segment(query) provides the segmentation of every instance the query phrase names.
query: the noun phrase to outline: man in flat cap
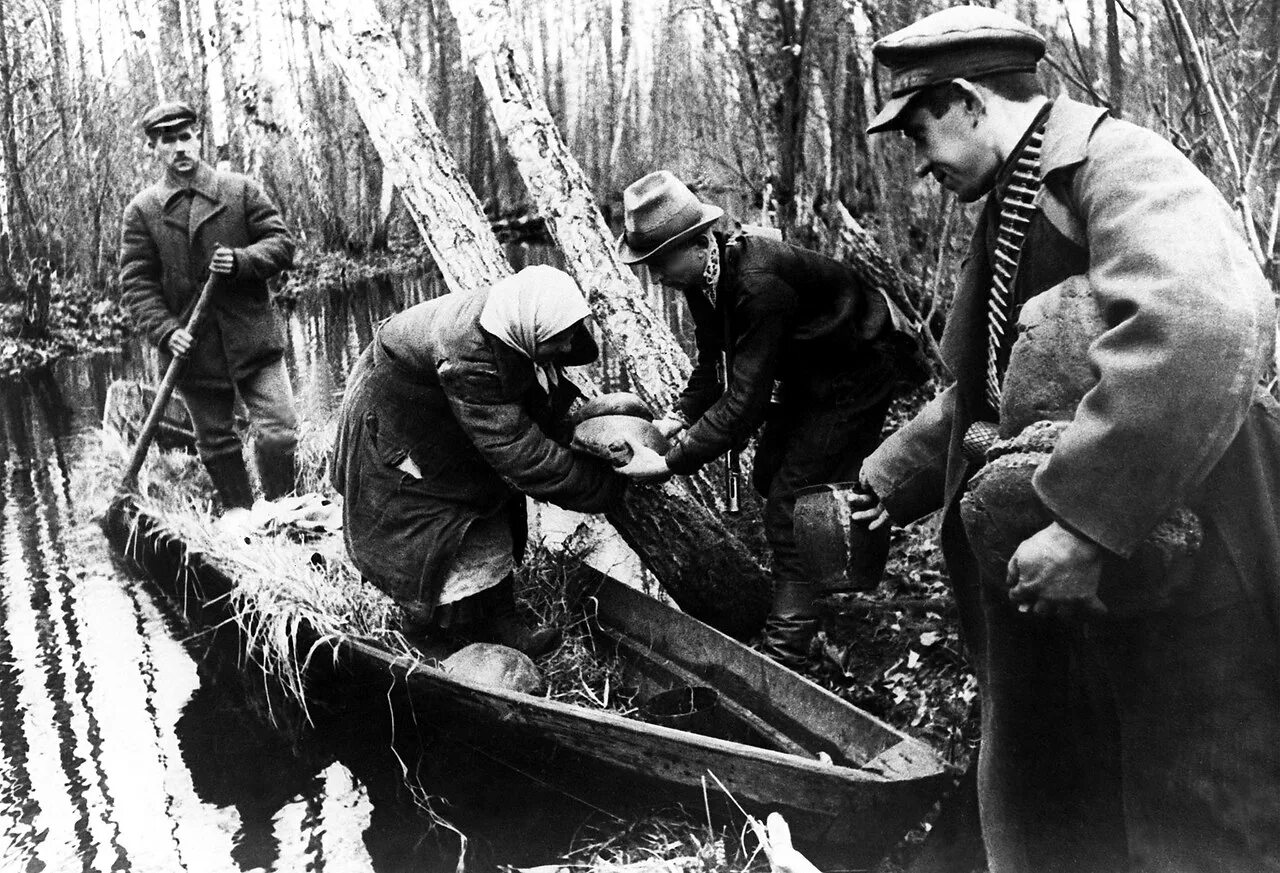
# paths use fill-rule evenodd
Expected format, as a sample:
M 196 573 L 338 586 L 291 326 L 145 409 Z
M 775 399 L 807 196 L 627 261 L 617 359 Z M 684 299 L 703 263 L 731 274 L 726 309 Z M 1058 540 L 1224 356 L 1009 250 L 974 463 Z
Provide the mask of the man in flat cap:
M 291 265 L 295 245 L 277 210 L 254 181 L 242 175 L 216 170 L 201 160 L 197 114 L 184 102 L 163 102 L 147 112 L 140 123 L 162 172 L 159 181 L 133 198 L 124 212 L 120 265 L 123 304 L 141 330 L 167 355 L 189 357 L 177 387 L 191 414 L 198 450 L 225 509 L 251 507 L 253 494 L 234 420 L 234 399 L 238 393 L 249 412 L 259 477 L 265 497 L 272 500 L 294 489 L 297 421 L 285 363 L 282 323 L 269 297 L 267 281 Z M 221 277 L 205 320 L 196 337 L 184 328 L 185 322 L 210 272 Z
M 682 291 L 694 321 L 697 352 L 694 369 L 674 408 L 657 424 L 664 435 L 679 438 L 665 458 L 640 446 L 624 473 L 643 480 L 691 474 L 712 460 L 744 445 L 763 422 L 751 480 L 765 499 L 764 528 L 773 557 L 774 599 L 764 630 L 762 651 L 795 670 L 805 665 L 817 626 L 818 579 L 810 579 L 797 548 L 793 519 L 797 492 L 806 486 L 851 480 L 868 452 L 877 445 L 898 374 L 893 358 L 880 343 L 892 327 L 887 301 L 837 261 L 758 233 L 727 234 L 713 229 L 724 210 L 702 202 L 672 173 L 663 169 L 642 177 L 624 191 L 625 231 L 617 247 L 623 263 L 646 265 L 652 278 Z M 863 585 L 877 583 L 888 549 L 887 530 L 869 548 Z
M 900 130 L 915 147 L 917 175 L 932 177 L 966 203 L 986 197 L 941 344 L 955 381 L 865 461 L 860 478 L 871 493 L 857 517 L 905 523 L 943 509 L 942 542 L 982 691 L 983 738 L 978 768 L 981 819 L 992 872 L 1280 870 L 1280 674 L 1277 639 L 1280 568 L 1280 407 L 1259 385 L 1271 358 L 1276 319 L 1271 292 L 1226 201 L 1184 156 L 1158 135 L 1065 97 L 1048 100 L 1034 76 L 1045 43 L 1032 29 L 992 8 L 958 7 L 934 14 L 877 42 L 873 52 L 892 78 L 892 93 L 870 130 Z M 979 571 L 978 537 L 961 522 L 960 504 L 980 467 L 998 463 L 981 448 L 989 433 L 1007 438 L 1022 429 L 1009 416 L 1048 373 L 1074 374 L 1083 381 L 1065 409 L 1041 414 L 1058 420 L 1059 435 L 1027 481 L 1039 505 L 1038 531 L 1014 541 L 1008 562 Z M 1180 506 L 1195 513 L 1203 538 L 1178 562 L 1145 565 L 1137 559 L 1154 528 Z M 1039 349 L 1043 371 L 1026 370 L 1027 349 Z M 1066 339 L 1057 347 L 1043 338 L 1050 327 Z M 1079 318 L 1047 322 L 1054 312 L 1077 312 Z

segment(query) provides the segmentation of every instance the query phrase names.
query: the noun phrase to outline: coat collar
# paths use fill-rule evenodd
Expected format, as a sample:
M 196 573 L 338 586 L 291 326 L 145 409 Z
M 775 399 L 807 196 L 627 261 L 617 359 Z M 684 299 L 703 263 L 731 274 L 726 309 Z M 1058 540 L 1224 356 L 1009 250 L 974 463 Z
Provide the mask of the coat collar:
M 215 204 L 220 202 L 217 179 L 213 168 L 203 161 L 199 161 L 195 171 L 191 177 L 180 177 L 167 169 L 159 183 L 159 191 L 162 203 L 166 210 L 170 207 L 174 198 L 181 192 L 189 188 Z
M 1041 173 L 1045 176 L 1057 170 L 1064 169 L 1081 163 L 1086 159 L 1088 142 L 1095 128 L 1108 113 L 1107 109 L 1084 104 L 1065 96 L 1061 96 L 1055 99 L 1047 118 L 1041 154 Z
M 178 194 L 188 188 L 200 195 L 192 200 L 187 226 L 189 237 L 193 240 L 203 224 L 227 208 L 221 199 L 219 181 L 214 169 L 204 162 L 200 160 L 194 174 L 188 178 L 179 177 L 167 171 L 159 184 L 162 208 L 165 213 L 169 213 L 177 201 Z M 176 223 L 176 219 L 166 215 L 166 221 L 172 224 Z

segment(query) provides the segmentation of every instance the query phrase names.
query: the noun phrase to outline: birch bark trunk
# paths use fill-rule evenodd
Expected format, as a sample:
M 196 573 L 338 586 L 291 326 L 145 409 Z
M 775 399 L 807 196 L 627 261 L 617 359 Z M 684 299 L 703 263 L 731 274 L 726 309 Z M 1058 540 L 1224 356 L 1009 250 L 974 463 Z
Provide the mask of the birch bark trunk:
M 309 0 L 324 32 L 325 42 L 341 72 L 377 150 L 400 187 L 405 202 L 452 292 L 483 288 L 509 274 L 511 270 L 475 196 L 458 169 L 416 87 L 406 73 L 404 59 L 371 0 L 339 4 L 331 0 Z M 608 516 L 682 609 L 724 631 L 745 638 L 762 623 L 769 602 L 767 577 L 740 540 L 682 484 L 670 483 L 662 487 L 630 487 L 625 508 Z M 601 326 L 624 341 L 614 347 L 625 356 L 635 355 L 635 381 L 650 386 L 650 400 L 663 409 L 682 378 L 681 353 L 663 324 L 635 300 L 640 290 L 613 257 L 606 230 L 585 185 L 559 194 L 556 208 L 544 212 L 564 249 L 571 270 L 588 293 Z M 555 193 L 553 186 L 582 175 L 564 149 L 539 98 L 545 124 L 535 124 L 540 133 L 528 142 L 508 139 L 513 155 L 528 157 L 528 148 L 548 147 L 547 165 L 541 174 L 522 171 L 539 206 Z M 665 350 L 654 356 L 650 347 L 665 341 Z

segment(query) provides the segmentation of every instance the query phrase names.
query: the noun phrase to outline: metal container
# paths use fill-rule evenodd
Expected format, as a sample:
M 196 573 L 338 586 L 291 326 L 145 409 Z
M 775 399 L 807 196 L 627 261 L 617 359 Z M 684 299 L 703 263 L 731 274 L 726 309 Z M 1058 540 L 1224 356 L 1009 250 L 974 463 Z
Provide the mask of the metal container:
M 798 490 L 794 514 L 794 528 L 799 554 L 811 582 L 826 590 L 870 590 L 878 585 L 886 562 L 889 548 L 890 526 L 886 524 L 874 531 L 853 519 L 849 498 L 858 493 L 857 482 L 838 482 L 811 486 Z

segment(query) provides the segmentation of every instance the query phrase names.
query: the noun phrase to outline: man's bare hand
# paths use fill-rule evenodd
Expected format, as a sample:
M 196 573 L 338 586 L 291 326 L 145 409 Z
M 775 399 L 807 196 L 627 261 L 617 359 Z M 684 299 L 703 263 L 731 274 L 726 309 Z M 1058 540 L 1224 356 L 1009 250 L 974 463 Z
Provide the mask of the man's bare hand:
M 236 264 L 235 255 L 232 249 L 220 245 L 215 251 L 210 264 L 210 271 L 217 274 L 229 276 L 234 275 L 236 268 Z
M 876 495 L 866 492 L 862 492 L 847 495 L 846 500 L 852 511 L 850 516 L 854 521 L 865 525 L 871 530 L 877 529 L 891 522 L 887 511 Z
M 669 440 L 686 428 L 683 420 L 668 416 L 654 422 L 655 427 L 663 437 Z
M 618 468 L 618 472 L 642 483 L 652 483 L 665 481 L 673 475 L 664 458 L 652 449 L 639 443 L 628 440 L 633 452 L 631 460 L 623 466 Z
M 1009 561 L 1006 580 L 1009 587 L 1009 598 L 1023 612 L 1032 612 L 1037 616 L 1062 618 L 1068 620 L 1098 618 L 1106 615 L 1107 609 L 1097 595 L 1104 554 L 1101 546 L 1054 522 L 1023 542 Z
M 847 495 L 846 500 L 852 511 L 850 516 L 856 523 L 864 524 L 872 531 L 892 522 L 889 515 L 879 498 L 865 478 L 860 474 L 858 492 Z
M 194 342 L 192 334 L 183 327 L 179 327 L 170 334 L 167 341 L 168 349 L 172 355 L 179 358 L 186 357 L 190 352 Z

